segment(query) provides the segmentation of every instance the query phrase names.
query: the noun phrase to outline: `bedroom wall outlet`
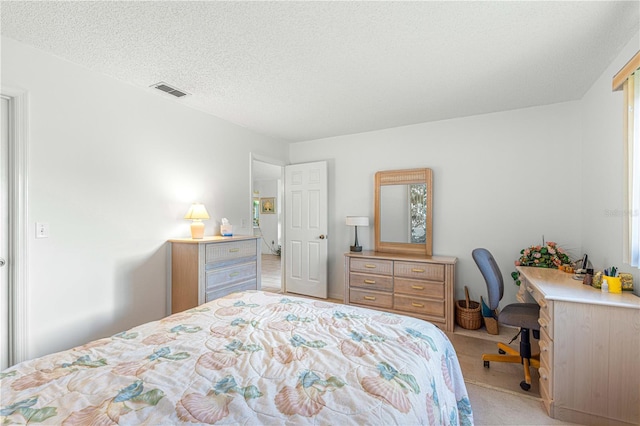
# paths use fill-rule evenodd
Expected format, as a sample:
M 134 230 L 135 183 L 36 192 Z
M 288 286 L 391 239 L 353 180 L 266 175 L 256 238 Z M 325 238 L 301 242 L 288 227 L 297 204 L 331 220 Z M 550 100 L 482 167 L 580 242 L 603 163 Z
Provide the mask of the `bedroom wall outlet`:
M 49 236 L 49 224 L 47 223 L 36 223 L 36 238 L 48 238 Z

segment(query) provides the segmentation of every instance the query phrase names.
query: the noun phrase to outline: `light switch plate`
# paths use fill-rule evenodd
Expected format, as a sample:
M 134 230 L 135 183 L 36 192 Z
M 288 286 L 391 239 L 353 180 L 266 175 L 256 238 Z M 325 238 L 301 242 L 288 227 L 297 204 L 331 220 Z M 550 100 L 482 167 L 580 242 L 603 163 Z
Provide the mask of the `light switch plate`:
M 48 238 L 49 236 L 49 224 L 47 223 L 36 223 L 36 238 Z

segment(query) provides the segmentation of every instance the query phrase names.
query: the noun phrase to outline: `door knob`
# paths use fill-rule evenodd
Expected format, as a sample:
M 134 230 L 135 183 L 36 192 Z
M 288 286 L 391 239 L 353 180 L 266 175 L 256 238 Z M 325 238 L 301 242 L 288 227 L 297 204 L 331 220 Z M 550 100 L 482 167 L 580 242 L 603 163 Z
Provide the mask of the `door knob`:
M 0 258 L 0 267 L 3 267 L 5 264 L 6 263 L 4 258 Z
M 325 239 L 325 235 L 323 234 L 322 234 L 318 237 L 322 240 Z

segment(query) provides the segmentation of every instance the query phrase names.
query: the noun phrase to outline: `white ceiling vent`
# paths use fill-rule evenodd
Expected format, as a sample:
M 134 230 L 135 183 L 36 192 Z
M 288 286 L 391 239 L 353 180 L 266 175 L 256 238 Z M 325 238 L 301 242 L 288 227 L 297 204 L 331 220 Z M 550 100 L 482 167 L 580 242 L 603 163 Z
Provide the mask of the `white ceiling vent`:
M 179 98 L 188 95 L 188 93 L 184 91 L 171 86 L 163 82 L 160 82 L 149 86 Z

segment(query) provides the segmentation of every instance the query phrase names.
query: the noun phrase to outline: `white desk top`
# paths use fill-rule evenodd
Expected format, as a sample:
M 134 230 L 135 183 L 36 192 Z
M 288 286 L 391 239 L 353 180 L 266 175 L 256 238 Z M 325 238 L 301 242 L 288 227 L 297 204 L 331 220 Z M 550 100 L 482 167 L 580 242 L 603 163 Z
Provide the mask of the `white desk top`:
M 620 294 L 615 294 L 603 292 L 599 289 L 582 284 L 582 281 L 573 279 L 573 274 L 568 273 L 555 269 L 519 266 L 517 269 L 526 279 L 529 283 L 533 286 L 549 300 L 555 300 L 569 302 L 604 305 L 636 309 L 640 309 L 640 297 L 636 296 L 628 291 L 624 291 Z M 640 283 L 634 283 L 634 285 L 640 285 Z

